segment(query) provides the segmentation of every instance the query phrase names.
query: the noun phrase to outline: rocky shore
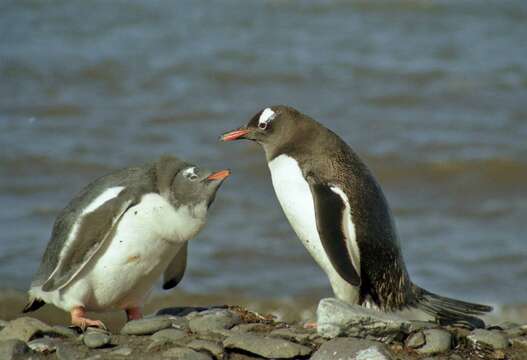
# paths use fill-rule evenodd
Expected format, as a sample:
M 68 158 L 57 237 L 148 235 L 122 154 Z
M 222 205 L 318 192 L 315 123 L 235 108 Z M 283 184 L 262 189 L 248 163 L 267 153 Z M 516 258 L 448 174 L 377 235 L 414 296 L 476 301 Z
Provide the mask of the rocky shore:
M 165 308 L 143 319 L 129 322 L 116 332 L 90 328 L 84 332 L 61 325 L 50 325 L 33 317 L 18 317 L 10 321 L 0 320 L 0 359 L 59 359 L 63 360 L 84 359 L 182 359 L 196 360 L 233 359 L 245 360 L 254 359 L 358 359 L 362 360 L 409 359 L 527 359 L 527 326 L 509 322 L 471 331 L 463 328 L 443 327 L 425 321 L 411 321 L 343 303 L 333 298 L 321 300 L 317 310 L 318 329 L 306 329 L 299 323 L 279 321 L 271 315 L 261 315 L 238 306 L 198 307 L 173 307 Z

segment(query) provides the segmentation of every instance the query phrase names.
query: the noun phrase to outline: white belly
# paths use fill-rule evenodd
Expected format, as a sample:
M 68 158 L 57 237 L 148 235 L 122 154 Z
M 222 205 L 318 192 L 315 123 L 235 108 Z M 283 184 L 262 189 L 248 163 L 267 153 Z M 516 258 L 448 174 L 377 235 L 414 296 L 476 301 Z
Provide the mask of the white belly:
M 67 310 L 80 305 L 91 311 L 99 311 L 113 309 L 123 309 L 141 305 L 157 280 L 167 267 L 185 241 L 195 236 L 204 225 L 206 210 L 205 204 L 196 212 L 186 208 L 180 208 L 176 211 L 165 199 L 156 194 L 149 194 L 144 196 L 139 204 L 129 209 L 118 224 L 114 237 L 104 249 L 92 259 L 71 283 L 63 289 L 49 293 L 42 293 L 41 298 Z
M 352 286 L 339 275 L 331 263 L 325 251 L 321 242 L 316 223 L 314 203 L 311 191 L 309 185 L 305 179 L 296 160 L 286 155 L 280 155 L 268 163 L 271 173 L 272 181 L 277 197 L 286 216 L 293 229 L 311 255 L 328 276 L 335 294 L 340 299 L 353 303 L 358 303 L 358 289 Z

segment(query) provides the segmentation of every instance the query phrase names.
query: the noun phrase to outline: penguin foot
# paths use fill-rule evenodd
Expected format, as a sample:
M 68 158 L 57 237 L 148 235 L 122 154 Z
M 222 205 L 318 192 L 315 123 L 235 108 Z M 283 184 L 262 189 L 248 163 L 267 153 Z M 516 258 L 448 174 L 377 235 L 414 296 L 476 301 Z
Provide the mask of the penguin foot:
M 142 318 L 143 317 L 142 312 L 140 307 L 131 307 L 133 308 L 126 309 L 127 319 L 129 321 L 134 320 L 138 320 Z
M 107 328 L 103 322 L 99 320 L 95 320 L 89 319 L 85 317 L 86 312 L 83 307 L 74 307 L 70 312 L 72 325 L 80 327 L 82 331 L 85 331 L 87 327 L 94 326 L 92 327 L 97 327 L 102 329 L 107 330 Z
M 315 322 L 307 322 L 302 326 L 306 329 L 316 329 L 317 327 L 317 323 Z

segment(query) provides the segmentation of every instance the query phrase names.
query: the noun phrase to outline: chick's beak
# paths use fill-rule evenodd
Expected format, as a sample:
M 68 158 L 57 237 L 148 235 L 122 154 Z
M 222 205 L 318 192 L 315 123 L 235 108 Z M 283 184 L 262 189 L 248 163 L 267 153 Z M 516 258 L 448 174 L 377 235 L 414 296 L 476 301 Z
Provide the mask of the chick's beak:
M 216 180 L 223 180 L 228 177 L 231 173 L 231 171 L 227 169 L 219 171 L 213 173 L 206 178 L 206 179 L 211 181 Z
M 249 130 L 245 128 L 240 128 L 229 132 L 227 132 L 220 136 L 220 141 L 226 142 L 240 139 L 244 139 L 247 134 L 249 134 Z

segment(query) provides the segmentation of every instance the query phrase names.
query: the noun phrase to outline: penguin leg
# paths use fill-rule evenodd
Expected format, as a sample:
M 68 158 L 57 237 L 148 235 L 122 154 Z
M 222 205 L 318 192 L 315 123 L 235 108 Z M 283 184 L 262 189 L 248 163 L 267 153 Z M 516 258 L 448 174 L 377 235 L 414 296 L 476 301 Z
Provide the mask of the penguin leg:
M 92 326 L 101 328 L 105 330 L 107 329 L 103 322 L 99 320 L 95 320 L 89 319 L 85 317 L 86 311 L 84 307 L 74 307 L 70 312 L 72 325 L 80 327 L 84 331 L 87 327 Z
M 134 320 L 138 320 L 142 318 L 143 317 L 142 312 L 140 307 L 134 307 L 126 309 L 127 319 L 129 321 Z

